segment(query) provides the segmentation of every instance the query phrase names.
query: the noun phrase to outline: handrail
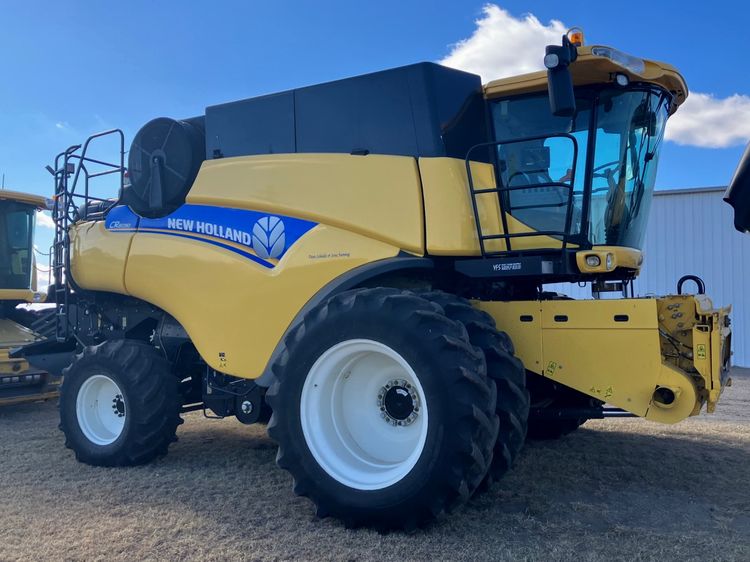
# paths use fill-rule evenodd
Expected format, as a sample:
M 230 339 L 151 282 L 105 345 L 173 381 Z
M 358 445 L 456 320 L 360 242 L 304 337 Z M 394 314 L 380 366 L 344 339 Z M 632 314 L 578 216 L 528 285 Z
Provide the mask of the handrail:
M 578 142 L 573 135 L 566 133 L 551 133 L 551 134 L 531 136 L 515 139 L 500 140 L 476 144 L 468 150 L 465 159 L 465 165 L 478 239 L 482 256 L 487 258 L 500 252 L 487 252 L 484 241 L 500 239 L 505 240 L 506 251 L 512 252 L 511 239 L 515 238 L 539 236 L 560 236 L 562 240 L 562 249 L 565 249 L 572 235 L 570 231 L 573 211 L 574 189 L 578 158 Z M 496 179 L 496 188 L 475 188 L 473 176 L 471 169 L 471 157 L 473 152 L 479 149 L 550 139 L 551 138 L 566 138 L 571 140 L 573 144 L 573 156 L 569 182 L 547 182 L 533 185 L 513 186 L 500 185 L 501 177 L 496 161 L 495 163 Z M 509 233 L 508 223 L 506 214 L 510 209 L 506 210 L 503 199 L 502 194 L 523 189 L 527 190 L 548 188 L 556 187 L 568 190 L 567 202 L 561 204 L 567 206 L 565 218 L 565 230 L 560 232 L 556 231 L 539 231 L 519 233 Z M 485 235 L 482 228 L 476 196 L 489 193 L 497 193 L 502 227 L 504 235 Z M 524 206 L 524 208 L 547 208 L 549 204 Z
M 90 203 L 110 200 L 90 195 L 91 179 L 120 173 L 120 187 L 117 200 L 113 202 L 110 208 L 119 202 L 125 175 L 125 162 L 124 133 L 118 128 L 90 135 L 83 144 L 73 145 L 55 157 L 54 167 L 51 171 L 55 182 L 54 201 L 52 212 L 55 225 L 55 236 L 51 251 L 51 268 L 54 284 L 51 290 L 55 300 L 56 337 L 58 341 L 66 341 L 71 337 L 69 307 L 74 280 L 69 277 L 70 265 L 70 240 L 69 229 L 72 224 L 88 216 Z M 94 140 L 115 134 L 119 142 L 119 163 L 111 163 L 88 155 L 89 148 Z M 104 170 L 90 170 L 88 166 L 101 166 Z M 84 201 L 80 211 L 77 205 L 78 200 Z M 75 329 L 71 335 L 77 338 Z M 78 185 L 82 180 L 83 186 Z

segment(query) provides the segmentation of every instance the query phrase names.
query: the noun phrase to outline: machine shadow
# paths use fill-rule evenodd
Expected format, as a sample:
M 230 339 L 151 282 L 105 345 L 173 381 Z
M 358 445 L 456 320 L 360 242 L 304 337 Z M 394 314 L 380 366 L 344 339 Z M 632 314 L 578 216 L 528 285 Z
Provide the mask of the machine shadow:
M 717 435 L 653 435 L 625 429 L 607 430 L 583 428 L 576 433 L 557 441 L 528 443 L 511 472 L 487 491 L 478 495 L 454 515 L 429 525 L 423 532 L 446 532 L 469 536 L 507 522 L 512 515 L 550 519 L 561 509 L 567 510 L 582 502 L 611 502 L 610 491 L 617 487 L 617 502 L 634 501 L 633 509 L 664 501 L 665 495 L 685 497 L 689 494 L 721 502 L 723 493 L 750 464 L 750 450 Z M 227 426 L 222 422 L 186 430 L 167 456 L 157 462 L 154 477 L 163 480 L 163 485 L 154 482 L 149 499 L 123 495 L 118 501 L 138 503 L 149 502 L 176 504 L 180 510 L 193 509 L 220 522 L 226 518 L 226 503 L 247 507 L 273 505 L 277 516 L 287 518 L 287 523 L 304 527 L 320 524 L 343 531 L 343 524 L 334 520 L 317 521 L 312 503 L 293 494 L 291 477 L 275 465 L 276 445 L 265 433 L 265 427 Z M 199 505 L 203 495 L 226 502 L 221 510 Z M 149 466 L 127 470 L 150 471 Z M 586 515 L 579 515 L 579 522 L 586 522 Z M 610 490 L 597 495 L 596 490 Z M 596 525 L 595 517 L 589 523 Z

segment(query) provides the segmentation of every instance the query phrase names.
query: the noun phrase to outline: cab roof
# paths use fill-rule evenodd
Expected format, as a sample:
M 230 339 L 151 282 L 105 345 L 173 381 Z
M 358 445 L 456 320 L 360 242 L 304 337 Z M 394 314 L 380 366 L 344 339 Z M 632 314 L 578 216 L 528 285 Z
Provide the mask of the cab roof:
M 666 63 L 636 58 L 606 46 L 593 45 L 578 47 L 578 59 L 569 66 L 575 86 L 612 83 L 615 72 L 624 74 L 633 82 L 642 82 L 651 83 L 666 89 L 675 97 L 669 113 L 673 113 L 687 98 L 688 90 L 685 80 L 676 68 Z M 547 90 L 547 71 L 538 71 L 530 73 L 491 81 L 484 86 L 485 97 L 488 99 Z M 623 59 L 642 63 L 642 68 L 635 68 L 631 65 L 622 65 Z M 611 59 L 601 53 L 615 53 Z
M 33 205 L 40 209 L 47 209 L 47 199 L 43 196 L 4 189 L 0 189 L 0 200 L 13 201 Z

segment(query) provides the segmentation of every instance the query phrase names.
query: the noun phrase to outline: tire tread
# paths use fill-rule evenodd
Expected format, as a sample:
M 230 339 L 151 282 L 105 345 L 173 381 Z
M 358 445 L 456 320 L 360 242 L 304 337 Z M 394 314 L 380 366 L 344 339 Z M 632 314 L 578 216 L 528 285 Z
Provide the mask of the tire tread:
M 176 428 L 184 422 L 180 416 L 179 380 L 171 374 L 170 364 L 151 345 L 135 340 L 110 340 L 95 346 L 87 346 L 63 372 L 60 402 L 61 417 L 60 428 L 65 436 L 65 446 L 74 451 L 77 461 L 98 466 L 128 466 L 144 464 L 166 453 L 169 444 L 176 440 Z M 87 371 L 97 367 L 117 372 L 118 376 L 125 378 L 128 388 L 121 391 L 128 392 L 128 409 L 132 416 L 139 412 L 138 419 L 131 417 L 125 440 L 115 447 L 108 446 L 108 451 L 98 449 L 85 438 L 77 426 L 75 388 L 79 378 L 85 377 Z
M 265 395 L 274 412 L 267 428 L 270 436 L 278 443 L 277 465 L 291 472 L 294 480 L 293 489 L 296 494 L 308 497 L 315 503 L 317 516 L 335 516 L 351 527 L 370 526 L 380 530 L 398 529 L 413 530 L 456 508 L 469 499 L 482 482 L 491 462 L 491 450 L 496 438 L 498 423 L 494 403 L 496 392 L 494 382 L 487 377 L 485 359 L 481 350 L 472 345 L 464 325 L 447 317 L 440 306 L 411 292 L 388 288 L 368 288 L 351 290 L 334 296 L 309 312 L 298 326 L 290 331 L 284 342 L 285 348 L 272 368 L 276 380 Z M 354 317 L 369 311 L 385 311 L 395 326 L 406 326 L 421 334 L 426 353 L 441 357 L 441 364 L 447 365 L 442 376 L 455 407 L 454 430 L 445 432 L 443 439 L 447 462 L 433 470 L 430 479 L 419 493 L 407 498 L 399 505 L 374 509 L 355 508 L 348 504 L 345 497 L 336 497 L 317 486 L 306 469 L 299 448 L 306 446 L 299 443 L 287 421 L 287 408 L 293 407 L 286 388 L 291 378 L 302 375 L 295 373 L 293 359 L 297 350 L 321 322 Z

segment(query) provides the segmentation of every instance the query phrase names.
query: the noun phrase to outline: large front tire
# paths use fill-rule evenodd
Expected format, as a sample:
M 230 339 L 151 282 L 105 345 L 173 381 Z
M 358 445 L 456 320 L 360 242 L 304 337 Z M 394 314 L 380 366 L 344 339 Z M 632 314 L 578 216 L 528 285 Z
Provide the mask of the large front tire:
M 488 473 L 487 484 L 497 481 L 510 469 L 525 444 L 530 403 L 530 397 L 526 385 L 526 374 L 523 364 L 514 354 L 513 344 L 507 333 L 498 330 L 491 315 L 473 306 L 470 301 L 452 294 L 441 291 L 430 291 L 419 295 L 442 307 L 447 317 L 460 322 L 466 327 L 471 344 L 482 350 L 486 360 L 488 377 L 495 382 L 497 389 L 497 400 L 496 411 L 499 421 L 499 431 L 494 447 L 490 469 Z
M 171 373 L 169 363 L 150 345 L 135 340 L 116 340 L 85 348 L 64 372 L 60 398 L 61 429 L 65 436 L 65 445 L 73 450 L 78 460 L 87 464 L 101 466 L 122 466 L 143 464 L 166 452 L 170 443 L 174 441 L 177 426 L 181 424 L 180 412 L 181 404 L 178 379 Z
M 268 394 L 273 413 L 268 432 L 280 444 L 276 463 L 293 473 L 295 493 L 312 498 L 319 516 L 333 515 L 351 526 L 366 525 L 381 529 L 414 528 L 465 502 L 480 484 L 490 465 L 483 451 L 492 448 L 497 432 L 494 383 L 487 378 L 483 353 L 471 345 L 463 324 L 447 319 L 441 308 L 411 293 L 390 289 L 360 289 L 337 295 L 312 310 L 285 340 L 286 348 L 273 368 L 276 379 Z

